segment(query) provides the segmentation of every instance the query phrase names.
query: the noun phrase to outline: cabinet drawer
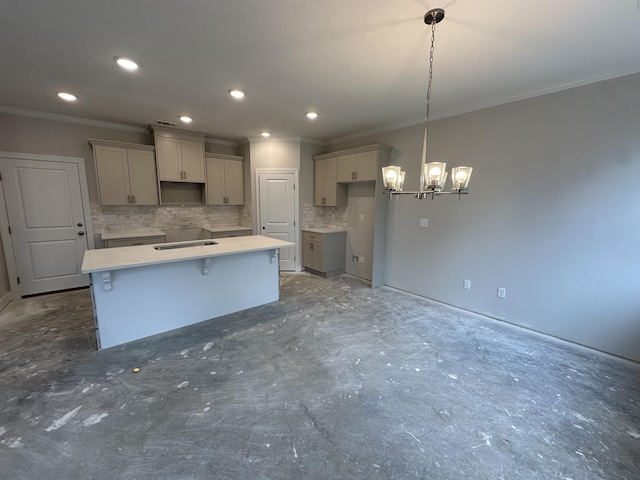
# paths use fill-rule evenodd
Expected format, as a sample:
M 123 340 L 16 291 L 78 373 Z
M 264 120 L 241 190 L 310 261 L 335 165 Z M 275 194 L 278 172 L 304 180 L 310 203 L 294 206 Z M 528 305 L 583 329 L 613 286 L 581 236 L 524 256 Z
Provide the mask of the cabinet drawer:
M 230 231 L 224 231 L 212 233 L 211 234 L 210 238 L 214 239 L 221 238 L 247 236 L 251 235 L 251 230 L 234 230 Z
M 323 243 L 324 235 L 322 234 L 303 231 L 303 242 Z
M 152 237 L 136 237 L 128 238 L 112 239 L 104 241 L 107 248 L 144 245 L 156 244 L 165 242 L 165 236 L 154 236 Z

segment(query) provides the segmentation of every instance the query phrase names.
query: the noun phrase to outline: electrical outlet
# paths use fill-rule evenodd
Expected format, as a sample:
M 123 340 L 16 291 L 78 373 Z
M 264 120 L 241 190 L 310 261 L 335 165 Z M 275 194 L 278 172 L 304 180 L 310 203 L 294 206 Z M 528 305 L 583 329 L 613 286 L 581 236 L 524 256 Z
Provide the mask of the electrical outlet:
M 498 287 L 497 290 L 497 296 L 500 298 L 505 299 L 506 297 L 506 288 L 500 287 Z
M 469 290 L 471 289 L 471 281 L 469 280 L 464 280 L 463 283 L 463 288 Z
M 360 214 L 359 218 L 360 222 L 364 222 L 365 220 L 365 216 L 364 214 Z
M 428 219 L 420 219 L 419 227 L 420 226 L 422 228 L 427 228 L 428 226 Z

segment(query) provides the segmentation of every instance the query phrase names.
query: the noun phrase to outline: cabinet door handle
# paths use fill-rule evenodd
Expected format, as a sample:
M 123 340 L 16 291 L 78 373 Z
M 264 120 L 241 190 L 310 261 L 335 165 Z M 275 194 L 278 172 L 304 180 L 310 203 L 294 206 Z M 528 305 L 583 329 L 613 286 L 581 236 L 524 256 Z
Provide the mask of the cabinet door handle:
M 132 195 L 132 202 L 130 203 L 135 204 L 135 195 Z

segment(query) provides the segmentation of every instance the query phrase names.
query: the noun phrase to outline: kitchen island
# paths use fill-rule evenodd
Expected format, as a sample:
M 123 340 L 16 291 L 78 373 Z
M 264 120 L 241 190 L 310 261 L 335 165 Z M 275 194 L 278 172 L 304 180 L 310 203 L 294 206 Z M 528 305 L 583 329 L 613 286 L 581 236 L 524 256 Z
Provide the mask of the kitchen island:
M 293 245 L 288 242 L 264 236 L 249 236 L 92 250 L 85 252 L 81 270 L 90 275 L 98 344 L 98 348 L 106 348 L 275 301 L 279 299 L 279 248 Z

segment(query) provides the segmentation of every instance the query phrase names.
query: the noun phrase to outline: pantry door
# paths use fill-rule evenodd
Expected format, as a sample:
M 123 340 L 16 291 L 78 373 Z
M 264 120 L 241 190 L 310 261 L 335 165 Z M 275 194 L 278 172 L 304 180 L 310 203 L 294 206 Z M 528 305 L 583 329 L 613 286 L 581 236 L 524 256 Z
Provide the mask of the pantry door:
M 296 172 L 289 171 L 277 172 L 261 170 L 257 171 L 259 195 L 258 215 L 260 234 L 287 241 L 296 243 L 296 218 L 297 204 L 295 194 Z M 286 271 L 296 271 L 296 245 L 285 248 L 280 248 L 280 269 Z
M 4 197 L 9 223 L 10 239 L 13 249 L 19 295 L 23 296 L 85 286 L 89 285 L 89 276 L 80 272 L 84 252 L 89 248 L 93 248 L 93 234 L 90 223 L 90 215 L 83 159 L 35 155 L 1 153 L 0 158 L 0 172 L 4 193 Z

